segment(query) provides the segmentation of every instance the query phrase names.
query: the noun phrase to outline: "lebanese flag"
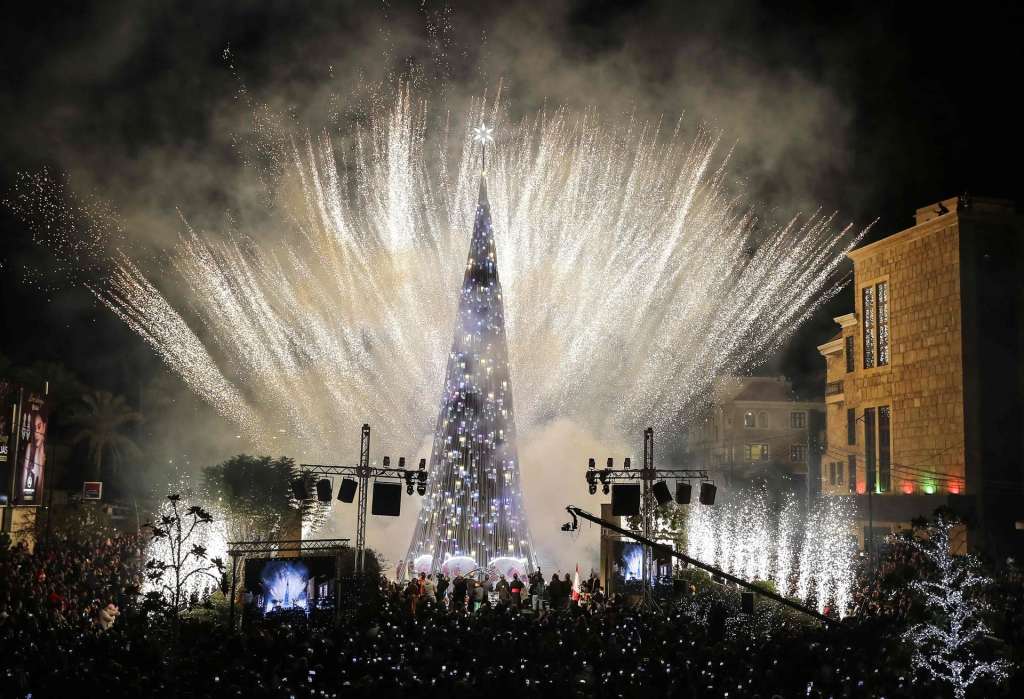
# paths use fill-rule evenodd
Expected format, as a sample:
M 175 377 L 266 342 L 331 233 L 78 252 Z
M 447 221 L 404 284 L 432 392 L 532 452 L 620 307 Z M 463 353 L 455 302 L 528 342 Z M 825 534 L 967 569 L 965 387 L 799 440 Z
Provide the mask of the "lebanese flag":
M 572 588 L 572 597 L 573 601 L 578 601 L 580 597 L 580 584 L 579 567 L 577 562 Z

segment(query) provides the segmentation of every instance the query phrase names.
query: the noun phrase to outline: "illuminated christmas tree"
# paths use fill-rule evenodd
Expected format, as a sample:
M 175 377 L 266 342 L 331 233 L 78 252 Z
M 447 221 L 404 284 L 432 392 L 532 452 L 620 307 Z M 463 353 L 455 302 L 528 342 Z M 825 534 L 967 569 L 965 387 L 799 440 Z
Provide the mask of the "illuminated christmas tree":
M 981 616 L 990 609 L 980 593 L 993 581 L 980 573 L 980 562 L 971 555 L 957 556 L 952 554 L 950 538 L 952 523 L 941 517 L 928 531 L 927 539 L 912 538 L 909 543 L 924 555 L 926 560 L 934 566 L 934 575 L 913 582 L 912 586 L 923 598 L 929 619 L 910 628 L 903 637 L 914 646 L 912 660 L 915 668 L 930 678 L 949 683 L 957 699 L 965 698 L 968 687 L 985 677 L 996 682 L 1004 681 L 1013 665 L 1002 659 L 985 659 L 979 655 L 979 648 L 990 631 Z
M 446 574 L 466 573 L 478 566 L 502 574 L 532 570 L 534 563 L 522 498 L 516 447 L 512 385 L 509 373 L 502 295 L 485 178 L 482 174 L 473 232 L 460 295 L 454 338 L 448 360 L 443 391 L 430 460 L 429 486 L 406 559 L 417 572 L 443 570 Z M 489 129 L 481 127 L 474 132 L 485 149 L 490 137 Z

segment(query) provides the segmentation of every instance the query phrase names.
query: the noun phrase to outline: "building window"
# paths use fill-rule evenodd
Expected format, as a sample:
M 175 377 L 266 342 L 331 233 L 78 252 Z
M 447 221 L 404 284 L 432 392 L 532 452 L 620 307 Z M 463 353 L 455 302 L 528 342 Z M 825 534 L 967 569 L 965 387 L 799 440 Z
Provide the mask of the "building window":
M 856 445 L 856 417 L 854 409 L 847 409 L 847 437 L 848 445 Z
M 837 485 L 843 485 L 844 480 L 844 476 L 843 465 L 840 461 L 835 464 L 836 468 L 836 481 Z
M 848 457 L 847 471 L 848 469 L 848 483 L 850 492 L 852 493 L 856 492 L 857 478 L 857 474 L 856 455 L 850 454 Z
M 759 428 L 767 428 L 767 414 L 764 410 L 758 413 L 757 419 L 757 423 Z
M 869 286 L 862 289 L 862 322 L 863 344 L 863 368 L 871 368 L 875 366 L 874 325 L 875 316 L 874 299 L 874 287 Z
M 845 349 L 846 371 L 848 373 L 855 371 L 855 361 L 854 352 L 855 340 L 853 335 L 847 335 L 845 338 Z
M 829 463 L 829 482 L 831 486 L 835 486 L 837 481 L 836 472 L 837 470 L 835 461 L 834 462 Z
M 807 447 L 803 444 L 793 444 L 791 447 L 791 461 L 795 463 L 804 463 L 806 460 L 806 453 Z
M 890 410 L 888 406 L 880 406 L 878 410 L 878 464 L 879 470 L 878 479 L 880 492 L 888 492 L 890 488 L 890 467 L 891 457 L 890 434 Z
M 806 427 L 806 413 L 802 411 L 791 412 L 791 428 L 796 429 L 802 429 Z
M 876 465 L 875 416 L 876 412 L 874 408 L 867 408 L 864 410 L 865 444 L 866 484 L 869 491 L 874 491 L 876 488 Z
M 889 323 L 888 300 L 888 282 L 881 282 L 876 285 L 876 301 L 877 319 L 876 323 L 877 333 L 877 366 L 889 365 Z
M 760 443 L 761 444 L 756 443 L 754 444 L 746 444 L 744 448 L 745 450 L 745 461 L 767 461 L 769 458 L 769 449 L 768 444 Z
M 744 415 L 744 428 L 755 428 L 755 414 L 751 411 L 747 411 Z

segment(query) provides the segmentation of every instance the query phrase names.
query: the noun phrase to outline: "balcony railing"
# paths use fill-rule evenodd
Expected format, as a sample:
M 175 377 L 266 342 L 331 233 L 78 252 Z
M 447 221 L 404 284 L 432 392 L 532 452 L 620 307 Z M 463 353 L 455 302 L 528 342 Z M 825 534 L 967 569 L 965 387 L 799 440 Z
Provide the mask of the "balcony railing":
M 828 382 L 825 389 L 825 396 L 837 395 L 842 394 L 844 389 L 842 380 L 838 381 Z

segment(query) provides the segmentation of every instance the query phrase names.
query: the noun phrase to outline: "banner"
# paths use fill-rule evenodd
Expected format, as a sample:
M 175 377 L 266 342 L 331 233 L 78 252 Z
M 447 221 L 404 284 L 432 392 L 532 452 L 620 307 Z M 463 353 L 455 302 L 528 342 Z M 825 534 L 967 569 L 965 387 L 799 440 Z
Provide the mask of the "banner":
M 42 497 L 46 459 L 46 440 L 49 417 L 49 408 L 44 392 L 31 391 L 23 401 L 21 408 L 21 414 L 17 461 L 16 504 L 37 505 L 42 503 Z

